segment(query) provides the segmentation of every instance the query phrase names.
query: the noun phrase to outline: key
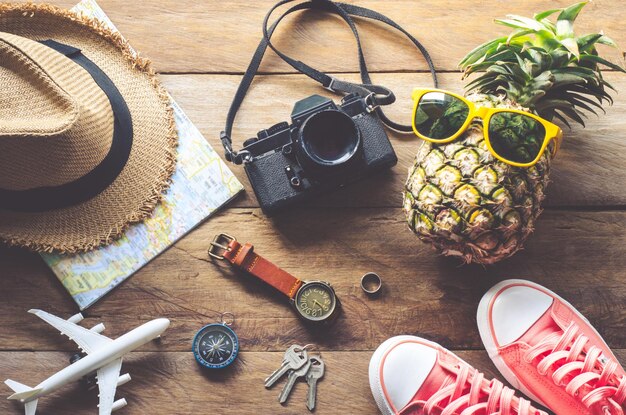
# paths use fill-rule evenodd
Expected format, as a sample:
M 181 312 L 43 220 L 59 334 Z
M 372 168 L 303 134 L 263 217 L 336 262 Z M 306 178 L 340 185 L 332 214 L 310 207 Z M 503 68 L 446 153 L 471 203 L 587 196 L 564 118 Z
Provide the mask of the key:
M 269 376 L 265 381 L 265 387 L 270 388 L 289 371 L 299 369 L 308 362 L 308 355 L 302 346 L 296 345 L 292 345 L 285 353 L 283 361 L 280 367 Z
M 307 404 L 306 404 L 309 411 L 313 411 L 315 407 L 316 402 L 317 388 L 317 384 L 318 380 L 324 377 L 325 365 L 320 356 L 312 356 L 310 359 L 311 365 L 306 375 L 306 380 L 308 385 Z
M 311 362 L 308 358 L 306 362 L 300 369 L 289 371 L 288 377 L 287 381 L 282 390 L 279 396 L 279 402 L 282 404 L 286 402 L 297 380 L 302 377 L 306 376 L 307 372 L 308 372 L 311 365 Z

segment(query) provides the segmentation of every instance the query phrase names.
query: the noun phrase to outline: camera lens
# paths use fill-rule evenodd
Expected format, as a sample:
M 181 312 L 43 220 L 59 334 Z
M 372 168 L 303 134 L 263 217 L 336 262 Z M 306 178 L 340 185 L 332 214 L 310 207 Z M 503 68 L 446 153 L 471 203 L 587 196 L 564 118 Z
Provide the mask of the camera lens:
M 361 139 L 359 131 L 352 118 L 343 112 L 336 110 L 325 110 L 317 113 L 308 118 L 303 124 L 301 128 L 301 141 L 302 147 L 307 156 L 318 164 L 326 166 L 334 166 L 342 164 L 351 159 L 354 154 L 358 151 Z

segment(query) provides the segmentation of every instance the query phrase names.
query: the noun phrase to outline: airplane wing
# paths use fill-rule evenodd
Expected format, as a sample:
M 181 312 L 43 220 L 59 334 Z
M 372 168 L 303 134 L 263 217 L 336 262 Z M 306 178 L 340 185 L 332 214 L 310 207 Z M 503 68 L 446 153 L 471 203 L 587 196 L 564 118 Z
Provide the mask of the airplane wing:
M 109 338 L 104 336 L 63 319 L 43 311 L 41 310 L 33 309 L 28 311 L 36 315 L 57 329 L 76 343 L 82 351 L 88 354 L 113 341 Z
M 122 364 L 122 359 L 120 358 L 98 369 L 97 374 L 97 380 L 99 388 L 99 415 L 110 415 L 113 409 L 113 405 L 120 371 Z

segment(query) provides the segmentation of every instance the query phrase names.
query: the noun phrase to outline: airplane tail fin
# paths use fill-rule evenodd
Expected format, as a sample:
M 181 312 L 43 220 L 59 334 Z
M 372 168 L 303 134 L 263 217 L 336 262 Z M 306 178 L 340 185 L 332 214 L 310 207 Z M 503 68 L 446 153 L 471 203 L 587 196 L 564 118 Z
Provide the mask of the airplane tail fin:
M 25 415 L 35 415 L 36 411 L 37 404 L 38 400 L 36 398 L 35 400 L 25 403 Z
M 24 401 L 34 396 L 42 390 L 40 389 L 35 389 L 12 380 L 9 379 L 5 381 L 5 384 L 11 388 L 15 393 L 7 399 L 14 400 L 19 400 Z M 29 414 L 28 409 L 27 410 L 27 414 Z M 36 407 L 36 402 L 34 406 Z M 32 413 L 34 414 L 34 409 Z

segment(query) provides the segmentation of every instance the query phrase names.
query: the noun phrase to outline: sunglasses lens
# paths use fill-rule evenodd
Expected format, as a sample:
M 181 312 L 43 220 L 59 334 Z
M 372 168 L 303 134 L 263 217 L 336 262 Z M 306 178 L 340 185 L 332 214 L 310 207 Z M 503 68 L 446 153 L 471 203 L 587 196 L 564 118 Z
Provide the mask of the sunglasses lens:
M 540 152 L 546 136 L 546 131 L 544 126 L 538 121 L 531 117 L 522 114 L 510 112 L 501 112 L 493 115 L 490 120 L 489 125 L 489 136 L 492 147 L 495 153 L 507 160 L 519 163 L 529 163 L 535 160 Z
M 414 122 L 416 130 L 422 135 L 433 140 L 445 140 L 451 137 L 460 130 L 467 119 L 469 112 L 469 108 L 467 104 L 461 100 L 451 95 L 440 92 L 428 92 L 422 96 L 417 106 L 414 116 Z

